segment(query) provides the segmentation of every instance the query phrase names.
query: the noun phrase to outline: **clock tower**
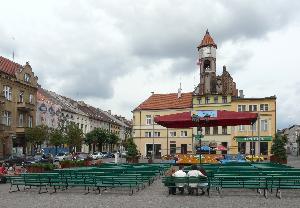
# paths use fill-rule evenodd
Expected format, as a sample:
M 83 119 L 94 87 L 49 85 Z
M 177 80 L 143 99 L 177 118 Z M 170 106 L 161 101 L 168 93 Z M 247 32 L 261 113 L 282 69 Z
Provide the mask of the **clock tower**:
M 198 62 L 200 67 L 200 94 L 215 94 L 217 93 L 216 84 L 216 52 L 217 46 L 207 30 L 205 35 L 202 40 L 200 45 L 197 47 L 199 54 L 199 58 Z

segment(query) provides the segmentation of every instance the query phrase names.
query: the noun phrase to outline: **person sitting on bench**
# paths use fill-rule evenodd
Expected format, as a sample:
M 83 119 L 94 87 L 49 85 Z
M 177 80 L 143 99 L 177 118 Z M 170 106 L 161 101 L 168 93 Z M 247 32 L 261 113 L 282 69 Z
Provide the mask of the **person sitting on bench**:
M 188 177 L 198 177 L 203 176 L 201 177 L 206 177 L 202 172 L 198 170 L 196 165 L 192 165 L 191 167 L 192 171 L 191 169 L 187 174 Z M 202 185 L 200 184 L 194 183 L 190 183 L 189 186 L 189 194 L 193 194 L 195 189 L 196 189 L 197 193 L 198 196 L 198 185 Z M 201 195 L 204 195 L 205 193 L 205 191 L 201 187 L 202 191 Z
M 186 177 L 186 173 L 183 171 L 184 167 L 185 166 L 180 165 L 179 168 L 179 170 L 175 172 L 172 176 L 175 177 Z M 178 183 L 175 185 L 179 188 L 178 189 L 182 195 L 184 192 L 184 188 L 185 184 L 183 183 Z

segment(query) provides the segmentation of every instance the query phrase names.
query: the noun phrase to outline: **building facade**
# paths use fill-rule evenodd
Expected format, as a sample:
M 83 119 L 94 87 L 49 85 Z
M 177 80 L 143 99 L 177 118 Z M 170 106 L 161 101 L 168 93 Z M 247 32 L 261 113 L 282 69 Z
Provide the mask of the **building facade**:
M 37 84 L 38 78 L 34 74 L 31 67 L 28 62 L 23 66 L 10 60 L 0 56 L 0 86 L 2 89 L 0 113 L 1 114 L 0 135 L 0 157 L 6 157 L 12 154 L 25 154 L 30 151 L 26 148 L 25 129 L 30 128 L 35 126 L 36 112 L 36 104 Z
M 253 126 L 253 136 L 252 133 L 252 126 L 240 126 L 236 127 L 226 126 L 210 127 L 200 128 L 204 137 L 201 141 L 202 145 L 206 145 L 211 147 L 224 146 L 223 154 L 235 154 L 239 153 L 248 154 L 260 154 L 269 155 L 273 138 L 276 132 L 276 97 L 274 96 L 263 98 L 245 98 L 241 89 L 239 94 L 232 77 L 224 65 L 221 75 L 217 75 L 216 71 L 217 51 L 217 45 L 207 30 L 198 48 L 198 62 L 200 74 L 200 82 L 193 92 L 189 93 L 181 93 L 181 88 L 177 93 L 173 93 L 173 97 L 168 94 L 153 94 L 133 111 L 133 124 L 134 138 L 140 152 L 144 155 L 151 153 L 154 142 L 154 151 L 156 156 L 167 154 L 195 152 L 196 148 L 201 144 L 192 137 L 197 134 L 197 128 L 185 129 L 166 129 L 156 124 L 152 125 L 151 120 L 155 115 L 166 115 L 180 112 L 206 110 L 248 111 L 258 113 L 259 117 L 258 121 Z M 185 106 L 177 105 L 182 99 L 181 95 L 191 95 L 184 98 Z M 154 132 L 158 130 L 162 131 L 157 139 L 157 133 Z M 173 136 L 172 140 L 165 135 L 169 132 L 168 136 Z

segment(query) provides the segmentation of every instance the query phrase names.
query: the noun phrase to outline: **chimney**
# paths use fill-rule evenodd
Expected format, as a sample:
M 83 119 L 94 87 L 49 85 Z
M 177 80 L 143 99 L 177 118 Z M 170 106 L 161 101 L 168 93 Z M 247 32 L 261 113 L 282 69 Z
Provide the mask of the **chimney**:
M 152 90 L 151 94 L 154 95 L 154 92 Z
M 108 112 L 111 116 L 111 110 L 108 110 Z
M 181 98 L 182 94 L 181 96 L 181 89 L 182 91 L 181 86 L 181 82 L 180 84 L 180 88 L 178 90 L 178 99 Z
M 239 96 L 240 98 L 244 98 L 243 90 L 239 90 Z
M 223 72 L 227 71 L 226 70 L 226 66 L 224 64 L 223 68 Z

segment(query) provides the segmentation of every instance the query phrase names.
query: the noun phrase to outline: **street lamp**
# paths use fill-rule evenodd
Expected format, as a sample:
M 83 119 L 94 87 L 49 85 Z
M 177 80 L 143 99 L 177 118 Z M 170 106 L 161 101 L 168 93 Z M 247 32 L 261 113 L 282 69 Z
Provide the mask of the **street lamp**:
M 299 148 L 300 138 L 300 129 L 297 129 L 295 132 L 297 147 L 297 157 L 299 156 L 299 152 L 300 146 Z

